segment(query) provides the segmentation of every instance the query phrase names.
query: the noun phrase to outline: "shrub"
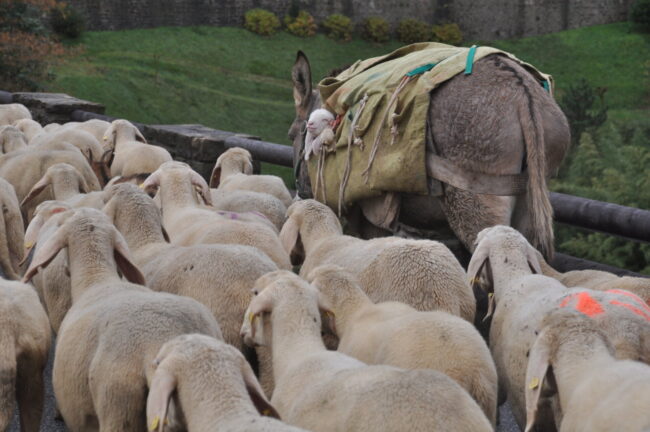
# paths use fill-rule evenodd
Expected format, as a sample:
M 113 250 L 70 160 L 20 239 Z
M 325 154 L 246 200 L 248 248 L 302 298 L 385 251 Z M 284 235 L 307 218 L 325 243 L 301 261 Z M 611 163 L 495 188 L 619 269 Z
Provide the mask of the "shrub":
M 280 22 L 276 15 L 269 11 L 260 8 L 249 10 L 245 15 L 245 28 L 254 33 L 266 36 L 269 36 L 275 33 L 280 26 Z
M 362 38 L 369 41 L 380 43 L 389 41 L 390 31 L 389 23 L 383 17 L 374 16 L 365 19 L 362 24 Z
M 454 45 L 459 45 L 462 41 L 462 33 L 458 25 L 454 23 L 450 23 L 446 24 L 433 26 L 433 40 L 437 42 Z
M 630 11 L 630 20 L 641 30 L 646 32 L 650 32 L 650 0 L 637 0 L 632 7 Z
M 397 29 L 397 39 L 401 42 L 408 44 L 426 41 L 431 38 L 431 29 L 429 25 L 419 20 L 413 19 L 404 19 L 399 22 Z
M 9 91 L 32 91 L 41 89 L 41 84 L 52 76 L 50 68 L 65 52 L 63 47 L 50 38 L 47 28 L 43 22 L 44 12 L 55 6 L 55 2 L 51 0 L 5 0 L 0 2 L 0 88 Z
M 353 27 L 351 19 L 341 14 L 332 14 L 326 18 L 324 22 L 321 25 L 326 31 L 327 36 L 333 39 L 343 41 L 350 41 L 352 38 L 352 33 Z
M 50 10 L 50 23 L 54 32 L 62 36 L 74 39 L 79 37 L 85 29 L 85 21 L 82 15 L 74 8 L 68 4 L 64 3 L 60 3 Z
M 313 16 L 306 11 L 300 11 L 296 17 L 289 15 L 285 16 L 284 22 L 288 32 L 296 36 L 303 37 L 307 37 L 314 36 L 317 30 L 317 26 Z

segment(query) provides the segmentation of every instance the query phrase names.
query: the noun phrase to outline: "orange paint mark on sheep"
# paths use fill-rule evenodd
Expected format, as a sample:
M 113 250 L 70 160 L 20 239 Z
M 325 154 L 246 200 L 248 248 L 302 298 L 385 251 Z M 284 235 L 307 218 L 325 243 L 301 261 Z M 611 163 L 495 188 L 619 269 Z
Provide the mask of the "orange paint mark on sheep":
M 576 310 L 590 317 L 596 316 L 605 312 L 603 308 L 599 302 L 592 297 L 589 293 L 585 292 L 579 292 L 571 295 L 567 297 L 560 303 L 559 307 L 566 307 L 573 299 L 577 298 L 577 302 L 575 306 Z
M 650 321 L 650 313 L 647 313 L 640 309 L 632 305 L 615 300 L 611 300 L 610 304 L 624 307 L 628 309 L 634 313 L 642 317 L 648 321 Z
M 638 296 L 631 292 L 623 290 L 613 289 L 614 290 L 609 290 L 605 292 L 610 293 L 627 296 L 632 299 L 637 303 L 644 309 L 649 313 L 650 313 L 650 306 L 642 299 Z

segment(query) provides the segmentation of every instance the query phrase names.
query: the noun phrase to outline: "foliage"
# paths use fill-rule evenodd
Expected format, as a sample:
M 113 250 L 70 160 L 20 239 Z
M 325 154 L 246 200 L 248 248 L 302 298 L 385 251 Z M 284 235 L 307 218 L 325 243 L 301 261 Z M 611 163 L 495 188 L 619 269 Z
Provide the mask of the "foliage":
M 646 169 L 650 161 L 650 125 L 641 126 L 635 129 L 631 141 L 624 140 L 618 128 L 611 123 L 602 127 L 596 132 L 586 132 L 582 134 L 579 145 L 565 179 L 555 185 L 555 189 L 564 192 L 639 208 L 650 209 L 650 170 Z M 650 245 L 629 241 L 614 237 L 596 233 L 589 233 L 563 227 L 556 232 L 559 249 L 570 254 L 632 270 L 650 273 Z
M 353 25 L 351 19 L 341 14 L 332 14 L 326 18 L 321 25 L 325 30 L 327 36 L 335 40 L 344 41 L 350 41 L 352 38 Z
M 448 23 L 446 24 L 433 26 L 432 33 L 433 31 L 433 39 L 434 41 L 452 45 L 461 45 L 463 38 L 462 33 L 458 24 L 454 23 Z
M 390 37 L 390 27 L 388 22 L 384 18 L 377 16 L 369 17 L 364 20 L 361 25 L 361 34 L 363 39 L 369 41 L 379 43 L 383 43 L 388 41 Z
M 630 19 L 636 26 L 640 30 L 646 32 L 650 32 L 650 0 L 637 0 L 632 7 L 630 11 Z
M 60 3 L 51 9 L 50 14 L 50 23 L 54 32 L 62 36 L 73 39 L 79 38 L 85 29 L 85 21 L 82 15 L 77 10 L 67 3 Z
M 284 22 L 288 32 L 296 36 L 303 37 L 310 37 L 316 35 L 317 26 L 315 20 L 312 15 L 307 12 L 308 11 L 301 10 L 295 18 L 290 15 L 285 16 Z
M 396 32 L 398 40 L 406 44 L 410 44 L 418 42 L 422 42 L 430 40 L 431 36 L 431 27 L 425 22 L 415 19 L 404 19 L 399 22 Z
M 265 36 L 269 36 L 274 34 L 280 26 L 280 22 L 276 15 L 269 11 L 257 8 L 247 11 L 245 14 L 245 28 L 254 33 Z
M 40 83 L 50 78 L 50 68 L 61 55 L 65 52 L 62 46 L 51 39 L 43 22 L 44 12 L 55 5 L 54 1 L 36 0 L 0 0 L 0 89 L 11 91 L 28 91 L 40 89 Z

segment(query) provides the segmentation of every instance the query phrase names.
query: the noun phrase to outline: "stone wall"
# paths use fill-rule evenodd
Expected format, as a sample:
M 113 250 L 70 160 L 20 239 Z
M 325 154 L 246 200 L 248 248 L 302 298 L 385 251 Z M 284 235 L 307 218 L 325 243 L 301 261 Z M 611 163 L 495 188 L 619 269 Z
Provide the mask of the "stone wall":
M 468 39 L 493 39 L 534 35 L 581 27 L 625 20 L 632 0 L 311 0 L 303 0 L 299 3 L 320 21 L 332 13 L 343 13 L 357 22 L 368 16 L 381 15 L 395 25 L 403 18 L 418 18 L 430 23 L 457 22 Z M 88 28 L 92 30 L 110 30 L 172 26 L 206 25 L 215 26 L 237 26 L 242 24 L 244 14 L 247 10 L 257 7 L 268 9 L 283 17 L 292 1 L 284 0 L 69 0 L 87 19 Z

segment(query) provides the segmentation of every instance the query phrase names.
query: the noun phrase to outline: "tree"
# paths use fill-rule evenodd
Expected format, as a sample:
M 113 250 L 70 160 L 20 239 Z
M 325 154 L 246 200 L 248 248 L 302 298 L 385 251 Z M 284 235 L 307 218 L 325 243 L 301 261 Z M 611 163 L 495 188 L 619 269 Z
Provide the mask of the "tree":
M 0 0 L 0 89 L 11 91 L 31 91 L 40 89 L 40 84 L 48 78 L 52 64 L 66 52 L 62 45 L 54 40 L 45 24 L 49 10 L 56 5 L 55 0 Z

